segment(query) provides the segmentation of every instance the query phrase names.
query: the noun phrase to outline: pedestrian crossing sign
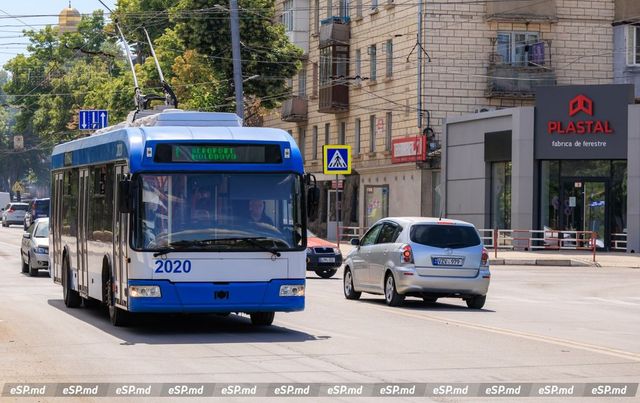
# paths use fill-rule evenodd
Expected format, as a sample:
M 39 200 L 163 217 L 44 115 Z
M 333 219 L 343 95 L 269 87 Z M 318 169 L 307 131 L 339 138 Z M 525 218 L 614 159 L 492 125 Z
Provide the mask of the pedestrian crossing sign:
M 351 148 L 347 145 L 323 145 L 323 170 L 324 174 L 351 174 Z

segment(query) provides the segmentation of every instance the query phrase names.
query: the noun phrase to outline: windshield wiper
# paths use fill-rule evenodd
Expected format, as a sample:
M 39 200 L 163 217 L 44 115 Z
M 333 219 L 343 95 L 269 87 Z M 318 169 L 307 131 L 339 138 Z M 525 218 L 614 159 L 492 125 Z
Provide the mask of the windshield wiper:
M 203 241 L 184 240 L 179 241 L 171 242 L 169 246 L 161 249 L 155 252 L 152 256 L 157 257 L 161 255 L 165 255 L 171 252 L 186 250 L 185 248 L 196 246 L 201 246 Z
M 276 248 L 275 243 L 275 238 L 265 237 L 236 237 L 232 238 L 220 238 L 213 241 L 245 241 L 253 246 L 271 253 L 275 256 L 280 258 L 281 254 Z M 261 240 L 270 240 L 274 243 L 272 248 L 263 245 L 259 242 L 257 242 Z

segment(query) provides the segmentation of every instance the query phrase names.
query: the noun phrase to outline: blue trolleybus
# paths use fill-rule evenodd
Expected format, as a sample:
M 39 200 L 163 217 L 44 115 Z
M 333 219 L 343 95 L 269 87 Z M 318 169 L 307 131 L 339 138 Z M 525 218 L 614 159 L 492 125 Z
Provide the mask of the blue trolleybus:
M 247 313 L 254 325 L 271 325 L 276 311 L 290 312 L 304 310 L 306 230 L 306 196 L 302 157 L 292 137 L 280 129 L 243 127 L 235 114 L 167 111 L 136 120 L 133 124 L 123 124 L 56 146 L 52 154 L 51 245 L 51 267 L 53 280 L 63 287 L 64 304 L 68 307 L 101 303 L 108 305 L 111 322 L 118 327 L 130 322 L 136 313 L 148 312 L 219 313 Z M 309 193 L 309 199 L 318 194 L 315 187 Z

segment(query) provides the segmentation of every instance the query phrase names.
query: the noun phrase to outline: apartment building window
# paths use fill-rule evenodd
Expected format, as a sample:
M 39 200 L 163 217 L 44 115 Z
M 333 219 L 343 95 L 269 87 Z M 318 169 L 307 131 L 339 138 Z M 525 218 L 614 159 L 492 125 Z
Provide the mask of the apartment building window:
M 312 78 L 312 96 L 317 98 L 318 94 L 318 63 L 314 61 L 312 68 L 313 77 Z
M 377 9 L 378 5 L 378 0 L 371 0 L 371 9 L 373 10 Z
M 387 112 L 386 115 L 385 139 L 385 150 L 390 152 L 391 148 L 392 136 L 392 112 Z
M 370 115 L 370 135 L 369 148 L 369 152 L 375 152 L 375 142 L 376 122 L 376 116 L 374 115 Z
M 627 31 L 627 65 L 640 65 L 640 40 L 639 36 L 640 27 L 629 25 Z
M 348 17 L 350 16 L 350 12 L 349 7 L 350 7 L 349 0 L 340 0 L 339 9 L 340 7 L 340 16 L 343 17 Z
M 377 77 L 377 72 L 376 67 L 377 61 L 376 48 L 376 44 L 372 45 L 368 48 L 369 52 L 370 60 L 370 80 L 376 81 Z
M 305 159 L 305 151 L 306 133 L 306 129 L 302 128 L 298 128 L 298 146 L 304 162 Z
M 360 153 L 361 131 L 361 119 L 356 117 L 355 121 L 354 134 L 354 147 L 353 154 L 355 155 L 359 155 Z
M 386 77 L 392 77 L 393 63 L 393 44 L 391 39 L 386 41 Z
M 357 78 L 361 77 L 361 51 L 360 49 L 356 49 L 355 52 L 355 75 Z
M 303 66 L 303 67 L 298 74 L 298 96 L 301 97 L 306 97 L 306 66 Z
M 540 65 L 544 64 L 544 42 L 540 42 L 540 34 L 536 32 L 498 32 L 496 40 L 496 52 L 499 58 L 498 63 L 516 66 Z
M 312 133 L 312 142 L 313 140 L 312 147 L 312 159 L 317 161 L 318 157 L 318 126 L 313 126 Z
M 285 29 L 288 32 L 294 30 L 294 15 L 293 4 L 294 4 L 293 0 L 285 0 L 284 2 L 282 18 Z
M 325 126 L 325 139 L 324 144 L 326 145 L 330 144 L 330 123 L 326 123 Z
M 333 16 L 332 5 L 332 0 L 327 0 L 326 15 L 327 19 L 328 18 Z
M 356 0 L 356 16 L 357 18 L 361 18 L 363 14 L 363 1 L 361 0 Z
M 340 125 L 338 140 L 338 144 L 346 144 L 346 122 L 341 122 Z
M 313 29 L 315 34 L 319 34 L 320 16 L 320 0 L 314 0 L 314 19 L 313 17 L 314 22 Z

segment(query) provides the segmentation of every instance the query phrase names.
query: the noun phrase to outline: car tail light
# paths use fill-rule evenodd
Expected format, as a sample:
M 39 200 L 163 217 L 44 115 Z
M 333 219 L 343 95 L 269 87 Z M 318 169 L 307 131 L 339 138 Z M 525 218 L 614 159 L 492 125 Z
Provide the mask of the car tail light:
M 13 208 L 10 208 L 8 211 L 8 213 L 11 213 L 15 211 Z
M 410 245 L 404 245 L 402 248 L 402 262 L 405 263 L 413 263 L 414 261 L 413 256 L 412 249 Z
M 481 261 L 481 265 L 483 266 L 487 266 L 489 258 L 488 252 L 486 248 L 483 248 L 482 252 Z

